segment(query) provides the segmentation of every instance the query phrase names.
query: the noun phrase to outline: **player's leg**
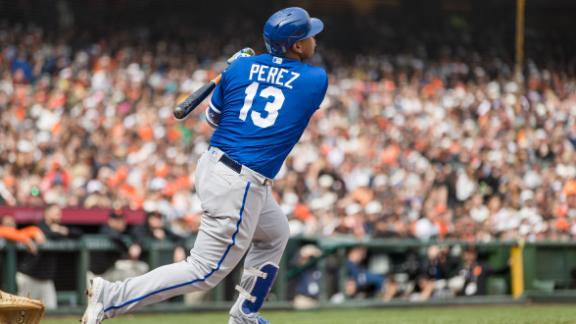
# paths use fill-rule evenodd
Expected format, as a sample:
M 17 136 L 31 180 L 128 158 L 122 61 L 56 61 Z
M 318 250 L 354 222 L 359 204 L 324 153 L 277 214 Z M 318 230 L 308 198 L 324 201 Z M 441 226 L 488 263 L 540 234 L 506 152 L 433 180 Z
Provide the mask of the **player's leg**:
M 266 188 L 251 183 L 222 164 L 204 155 L 198 166 L 196 186 L 205 212 L 195 244 L 187 260 L 158 268 L 144 275 L 113 283 L 101 280 L 98 281 L 100 294 L 99 301 L 107 318 L 132 311 L 143 306 L 161 301 L 180 294 L 210 289 L 216 285 L 232 270 L 242 257 L 249 246 L 261 212 L 266 193 Z
M 289 230 L 287 218 L 273 198 L 271 191 L 266 200 L 258 225 L 254 234 L 253 243 L 248 252 L 244 264 L 244 269 L 240 283 L 237 287 L 240 294 L 237 300 L 231 309 L 229 324 L 252 323 L 259 323 L 259 311 L 275 279 L 281 258 L 289 238 Z

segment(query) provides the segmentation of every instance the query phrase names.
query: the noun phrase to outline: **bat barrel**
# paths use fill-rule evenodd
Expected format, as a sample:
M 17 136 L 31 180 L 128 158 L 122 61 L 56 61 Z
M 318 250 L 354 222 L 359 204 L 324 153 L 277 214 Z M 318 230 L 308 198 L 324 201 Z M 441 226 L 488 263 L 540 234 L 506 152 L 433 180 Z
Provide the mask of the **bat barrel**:
M 177 106 L 174 110 L 173 114 L 176 119 L 183 119 L 189 115 L 212 91 L 215 88 L 216 84 L 213 80 L 207 84 L 203 86 L 191 95 L 183 102 Z

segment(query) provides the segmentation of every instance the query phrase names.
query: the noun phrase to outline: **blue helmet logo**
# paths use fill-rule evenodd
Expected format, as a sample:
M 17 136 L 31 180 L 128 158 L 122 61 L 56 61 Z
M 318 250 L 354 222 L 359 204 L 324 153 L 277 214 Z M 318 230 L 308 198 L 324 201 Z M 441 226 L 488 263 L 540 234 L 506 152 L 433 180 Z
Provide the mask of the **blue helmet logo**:
M 263 35 L 266 47 L 269 53 L 274 55 L 283 56 L 290 47 L 296 42 L 300 40 L 315 36 L 323 30 L 323 25 L 322 21 L 316 18 L 311 18 L 305 9 L 297 7 L 290 7 L 279 11 L 273 14 L 265 23 Z

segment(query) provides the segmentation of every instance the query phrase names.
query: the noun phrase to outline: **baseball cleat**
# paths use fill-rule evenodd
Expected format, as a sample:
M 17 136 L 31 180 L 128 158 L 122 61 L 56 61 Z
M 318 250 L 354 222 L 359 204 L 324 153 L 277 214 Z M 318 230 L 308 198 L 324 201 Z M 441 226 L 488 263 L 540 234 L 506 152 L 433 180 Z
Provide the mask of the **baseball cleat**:
M 86 294 L 88 298 L 87 307 L 81 321 L 82 324 L 99 324 L 104 320 L 103 304 L 99 301 L 102 291 L 104 283 L 102 278 L 96 277 L 90 281 L 90 288 L 87 289 Z

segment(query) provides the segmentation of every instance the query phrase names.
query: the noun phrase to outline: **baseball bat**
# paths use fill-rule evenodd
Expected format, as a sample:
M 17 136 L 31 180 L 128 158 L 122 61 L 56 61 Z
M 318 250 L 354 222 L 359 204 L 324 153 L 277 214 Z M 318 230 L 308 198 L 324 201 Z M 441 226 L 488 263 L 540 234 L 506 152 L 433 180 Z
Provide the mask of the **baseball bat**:
M 175 118 L 180 120 L 185 118 L 206 98 L 214 89 L 221 79 L 222 75 L 218 74 L 216 77 L 193 93 L 186 99 L 176 107 L 173 113 Z

